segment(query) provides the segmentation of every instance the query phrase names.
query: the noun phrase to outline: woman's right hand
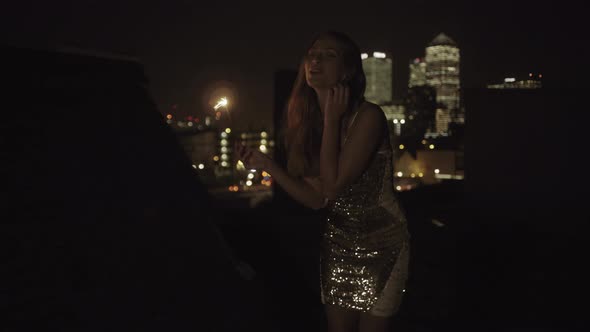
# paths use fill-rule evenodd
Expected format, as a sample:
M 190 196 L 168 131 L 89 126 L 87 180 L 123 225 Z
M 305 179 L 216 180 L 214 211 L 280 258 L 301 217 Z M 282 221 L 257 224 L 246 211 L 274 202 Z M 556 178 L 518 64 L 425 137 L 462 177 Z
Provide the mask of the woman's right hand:
M 250 169 L 258 169 L 267 171 L 271 168 L 273 161 L 270 157 L 263 153 L 258 150 L 242 146 L 237 141 L 234 145 L 234 152 L 238 158 L 243 163 L 245 168 Z

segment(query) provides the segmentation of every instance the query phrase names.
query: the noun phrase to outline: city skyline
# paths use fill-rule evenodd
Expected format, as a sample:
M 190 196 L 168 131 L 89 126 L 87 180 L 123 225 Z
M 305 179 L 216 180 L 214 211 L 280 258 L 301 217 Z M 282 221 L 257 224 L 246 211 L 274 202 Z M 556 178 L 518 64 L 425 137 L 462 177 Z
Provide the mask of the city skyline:
M 507 77 L 526 75 L 531 72 L 544 74 L 544 87 L 557 86 L 579 78 L 572 71 L 563 71 L 561 63 L 555 59 L 568 49 L 573 51 L 575 46 L 563 37 L 565 29 L 572 26 L 574 21 L 567 20 L 563 12 L 543 4 L 522 3 L 512 4 L 497 2 L 477 8 L 464 1 L 433 2 L 421 0 L 408 4 L 387 2 L 363 6 L 353 3 L 341 3 L 335 7 L 331 4 L 298 2 L 297 7 L 287 10 L 270 6 L 247 4 L 210 4 L 206 6 L 186 1 L 172 1 L 165 3 L 119 3 L 103 1 L 37 3 L 33 13 L 29 6 L 17 4 L 5 12 L 3 44 L 35 48 L 56 49 L 70 47 L 133 56 L 144 64 L 154 98 L 162 113 L 169 113 L 172 105 L 177 105 L 177 116 L 184 117 L 207 107 L 219 88 L 233 89 L 234 122 L 241 127 L 272 128 L 273 100 L 273 76 L 276 71 L 296 68 L 307 44 L 315 32 L 331 29 L 347 32 L 358 44 L 363 52 L 381 51 L 391 55 L 393 64 L 393 96 L 399 99 L 407 88 L 409 73 L 408 62 L 424 55 L 424 47 L 441 32 L 451 36 L 461 47 L 461 82 L 464 87 L 482 87 Z

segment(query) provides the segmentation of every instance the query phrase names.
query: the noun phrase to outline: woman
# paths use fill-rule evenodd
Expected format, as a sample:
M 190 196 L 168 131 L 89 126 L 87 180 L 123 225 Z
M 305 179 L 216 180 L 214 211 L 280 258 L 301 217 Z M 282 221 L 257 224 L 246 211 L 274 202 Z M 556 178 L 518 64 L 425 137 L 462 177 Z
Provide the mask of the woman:
M 389 319 L 398 310 L 407 277 L 409 246 L 409 235 L 404 214 L 395 196 L 393 185 L 392 151 L 386 119 L 380 107 L 364 100 L 365 80 L 359 47 L 344 34 L 330 31 L 319 34 L 313 41 L 300 65 L 298 75 L 288 105 L 285 145 L 288 157 L 287 170 L 283 169 L 265 154 L 238 146 L 236 152 L 247 168 L 265 169 L 283 189 L 296 200 L 313 209 L 327 208 L 328 216 L 322 242 L 321 263 L 321 289 L 330 331 L 386 331 Z

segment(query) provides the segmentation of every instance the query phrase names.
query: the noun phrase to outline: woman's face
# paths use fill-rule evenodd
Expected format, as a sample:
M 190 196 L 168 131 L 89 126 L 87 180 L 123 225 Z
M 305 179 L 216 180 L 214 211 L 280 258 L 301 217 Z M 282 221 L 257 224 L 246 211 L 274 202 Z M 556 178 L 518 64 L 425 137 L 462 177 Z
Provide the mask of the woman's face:
M 328 38 L 321 38 L 316 40 L 306 55 L 304 65 L 307 84 L 313 88 L 318 89 L 324 89 L 332 87 L 340 82 L 344 75 L 344 64 L 341 49 L 338 43 L 332 39 Z

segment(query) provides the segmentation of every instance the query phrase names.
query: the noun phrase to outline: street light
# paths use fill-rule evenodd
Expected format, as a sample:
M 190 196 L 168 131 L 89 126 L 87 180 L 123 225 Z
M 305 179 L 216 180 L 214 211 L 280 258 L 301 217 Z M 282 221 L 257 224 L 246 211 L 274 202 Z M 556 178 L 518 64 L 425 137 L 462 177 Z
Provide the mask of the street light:
M 214 110 L 218 110 L 219 108 L 223 107 L 226 109 L 230 123 L 231 121 L 231 116 L 229 112 L 228 103 L 229 105 L 228 99 L 225 97 L 223 97 L 219 99 L 217 103 L 214 107 Z
M 222 97 L 214 107 L 215 110 L 219 109 L 221 107 L 226 107 L 228 104 L 227 98 L 226 97 Z

